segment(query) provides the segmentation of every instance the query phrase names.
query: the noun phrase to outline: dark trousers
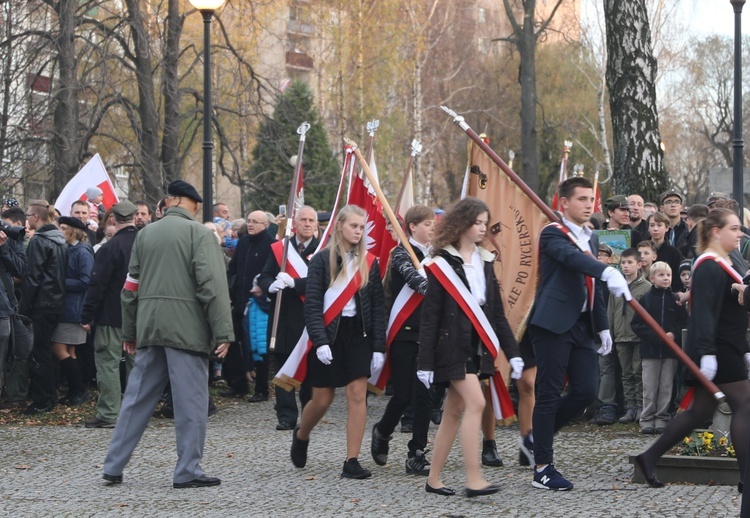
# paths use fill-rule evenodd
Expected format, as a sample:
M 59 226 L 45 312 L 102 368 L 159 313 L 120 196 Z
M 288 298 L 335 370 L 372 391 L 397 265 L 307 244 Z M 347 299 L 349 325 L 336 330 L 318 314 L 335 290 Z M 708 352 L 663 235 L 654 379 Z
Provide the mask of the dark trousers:
M 87 338 L 85 343 L 76 346 L 76 355 L 79 362 L 82 378 L 84 385 L 95 387 L 97 375 L 95 355 L 94 338 L 95 340 L 96 327 L 92 325 L 92 331 L 87 334 Z
M 56 401 L 55 378 L 53 358 L 51 347 L 51 337 L 59 318 L 58 314 L 45 314 L 32 317 L 32 321 L 34 336 L 32 350 L 29 363 L 30 380 L 29 395 L 35 405 L 40 407 L 48 405 Z
M 228 386 L 241 393 L 248 393 L 248 386 L 246 364 L 243 348 L 242 339 L 244 333 L 242 323 L 242 313 L 233 313 L 232 314 L 234 332 L 237 341 L 231 344 L 227 354 L 222 363 L 222 376 L 227 382 Z
M 588 313 L 582 315 L 573 327 L 566 333 L 559 335 L 533 325 L 529 328 L 534 348 L 538 370 L 537 375 L 536 402 L 533 415 L 534 455 L 537 465 L 553 464 L 553 435 L 570 421 L 580 416 L 586 408 L 597 396 L 599 379 L 597 354 Z M 566 374 L 568 381 L 566 396 L 562 396 Z
M 296 401 L 295 390 L 288 391 L 278 386 L 275 386 L 275 409 L 277 417 L 279 423 L 283 422 L 287 423 L 296 424 L 299 414 Z M 299 396 L 300 402 L 302 409 L 311 400 L 312 394 L 312 389 L 308 375 L 303 382 L 299 390 Z M 288 359 L 288 355 L 275 354 L 273 356 L 275 364 L 275 370 L 278 371 Z
M 412 341 L 397 341 L 392 342 L 389 353 L 391 368 L 391 382 L 394 389 L 394 393 L 387 405 L 384 413 L 378 425 L 379 432 L 386 437 L 391 435 L 403 414 L 412 401 L 412 394 L 415 401 L 413 409 L 414 410 L 412 439 L 408 442 L 409 456 L 413 456 L 417 449 L 424 452 L 426 447 L 432 404 L 431 392 L 416 378 L 416 364 L 419 345 Z
M 256 371 L 255 387 L 254 394 L 263 394 L 268 395 L 269 391 L 269 360 L 267 355 L 261 355 L 261 360 L 255 360 L 255 373 Z

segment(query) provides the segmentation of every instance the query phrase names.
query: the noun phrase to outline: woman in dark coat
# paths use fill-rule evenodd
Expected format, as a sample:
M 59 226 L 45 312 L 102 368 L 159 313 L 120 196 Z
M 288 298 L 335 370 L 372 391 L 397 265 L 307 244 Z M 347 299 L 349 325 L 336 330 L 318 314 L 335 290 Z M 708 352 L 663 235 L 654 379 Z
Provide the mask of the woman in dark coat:
M 305 467 L 310 434 L 332 403 L 336 387 L 345 387 L 348 409 L 346 430 L 347 440 L 347 454 L 342 473 L 345 478 L 362 479 L 370 477 L 372 472 L 359 465 L 358 458 L 365 429 L 367 380 L 371 372 L 379 369 L 385 361 L 385 318 L 383 290 L 377 260 L 366 251 L 365 230 L 365 212 L 359 207 L 348 205 L 339 212 L 329 246 L 314 256 L 309 264 L 304 309 L 305 323 L 312 346 L 307 359 L 308 373 L 313 389 L 312 399 L 304 406 L 300 422 L 294 429 L 291 450 L 291 458 L 294 466 Z
M 67 263 L 65 286 L 66 291 L 61 317 L 52 334 L 52 352 L 60 363 L 60 370 L 66 376 L 68 383 L 68 394 L 61 402 L 70 406 L 76 406 L 88 400 L 90 396 L 83 386 L 81 371 L 75 352 L 76 345 L 86 343 L 86 332 L 81 324 L 81 316 L 85 294 L 89 283 L 94 260 L 94 252 L 88 241 L 86 227 L 80 220 L 70 217 L 61 217 L 59 223 L 68 244 Z
M 482 385 L 478 380 L 491 377 L 495 371 L 493 356 L 481 340 L 475 326 L 459 304 L 460 297 L 471 297 L 489 322 L 488 335 L 492 333 L 497 337 L 513 369 L 513 378 L 520 377 L 523 367 L 519 349 L 504 314 L 498 283 L 493 270 L 494 255 L 476 245 L 485 237 L 489 218 L 487 204 L 475 198 L 466 198 L 447 211 L 441 222 L 433 245 L 435 250 L 433 263 L 428 266 L 428 287 L 422 307 L 417 377 L 429 388 L 430 383 L 448 384 L 443 417 L 435 439 L 433 458 L 425 491 L 448 496 L 456 493 L 440 481 L 440 474 L 461 424 L 461 441 L 466 473 L 466 495 L 470 497 L 495 493 L 500 488 L 484 480 L 479 468 L 478 440 L 485 403 Z
M 691 282 L 691 310 L 686 351 L 708 379 L 713 381 L 726 396 L 733 413 L 730 432 L 733 439 L 741 476 L 744 472 L 748 451 L 748 438 L 750 434 L 750 384 L 747 364 L 750 360 L 748 344 L 746 339 L 747 313 L 739 303 L 737 293 L 732 291 L 732 285 L 741 279 L 732 266 L 728 253 L 737 248 L 742 234 L 739 219 L 731 210 L 714 208 L 697 226 L 699 256 L 694 264 Z M 710 392 L 695 380 L 687 378 L 685 384 L 695 386 L 693 405 L 670 422 L 663 433 L 647 450 L 636 457 L 636 462 L 649 485 L 660 488 L 665 484 L 657 479 L 655 465 L 659 458 L 701 424 L 711 419 L 718 403 Z

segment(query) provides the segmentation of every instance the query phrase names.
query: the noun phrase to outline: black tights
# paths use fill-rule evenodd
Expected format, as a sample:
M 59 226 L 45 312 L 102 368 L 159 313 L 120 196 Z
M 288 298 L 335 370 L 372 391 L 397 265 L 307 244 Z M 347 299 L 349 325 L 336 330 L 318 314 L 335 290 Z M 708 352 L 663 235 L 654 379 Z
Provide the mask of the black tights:
M 690 409 L 678 415 L 672 420 L 658 439 L 644 452 L 640 456 L 644 463 L 647 478 L 655 475 L 655 465 L 658 459 L 703 423 L 712 419 L 715 410 L 718 405 L 712 394 L 702 386 L 696 386 L 694 394 L 694 400 Z M 740 470 L 740 477 L 743 477 L 748 448 L 748 437 L 750 437 L 750 383 L 747 379 L 736 382 L 718 385 L 719 389 L 726 395 L 727 401 L 732 410 L 732 417 L 730 431 Z

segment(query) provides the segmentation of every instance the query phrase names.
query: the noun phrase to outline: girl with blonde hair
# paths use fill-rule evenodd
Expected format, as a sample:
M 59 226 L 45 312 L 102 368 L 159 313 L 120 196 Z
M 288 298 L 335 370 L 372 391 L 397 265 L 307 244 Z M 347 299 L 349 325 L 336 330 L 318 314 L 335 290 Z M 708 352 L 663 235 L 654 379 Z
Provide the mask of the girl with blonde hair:
M 366 214 L 360 207 L 349 205 L 341 209 L 337 217 L 330 244 L 311 259 L 308 270 L 304 312 L 306 327 L 312 346 L 307 358 L 308 372 L 313 389 L 312 398 L 304 407 L 300 422 L 294 429 L 291 450 L 291 460 L 296 467 L 303 468 L 307 460 L 307 451 L 312 430 L 325 415 L 334 398 L 336 387 L 344 387 L 348 404 L 348 413 L 346 429 L 347 453 L 342 472 L 344 478 L 363 479 L 371 476 L 371 472 L 359 465 L 358 458 L 365 429 L 367 380 L 371 372 L 379 369 L 385 361 L 385 321 L 383 289 L 377 259 L 366 250 L 365 225 Z

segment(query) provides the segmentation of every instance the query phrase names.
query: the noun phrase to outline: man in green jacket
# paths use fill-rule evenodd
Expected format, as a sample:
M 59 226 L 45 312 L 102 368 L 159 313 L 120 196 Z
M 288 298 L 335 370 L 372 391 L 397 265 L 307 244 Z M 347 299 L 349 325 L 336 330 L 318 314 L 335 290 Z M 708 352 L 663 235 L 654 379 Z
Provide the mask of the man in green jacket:
M 137 352 L 115 430 L 104 465 L 103 479 L 109 484 L 121 483 L 123 470 L 144 431 L 167 382 L 171 381 L 175 419 L 175 432 L 178 458 L 173 478 L 173 488 L 207 487 L 221 484 L 218 478 L 206 476 L 200 465 L 204 447 L 207 423 L 208 391 L 208 358 L 213 350 L 220 358 L 226 355 L 230 342 L 234 340 L 229 295 L 222 252 L 213 233 L 194 219 L 202 199 L 192 185 L 177 179 L 168 186 L 169 210 L 161 220 L 144 228 L 138 233 L 132 250 L 128 274 L 122 291 L 123 335 L 123 349 L 132 354 Z

